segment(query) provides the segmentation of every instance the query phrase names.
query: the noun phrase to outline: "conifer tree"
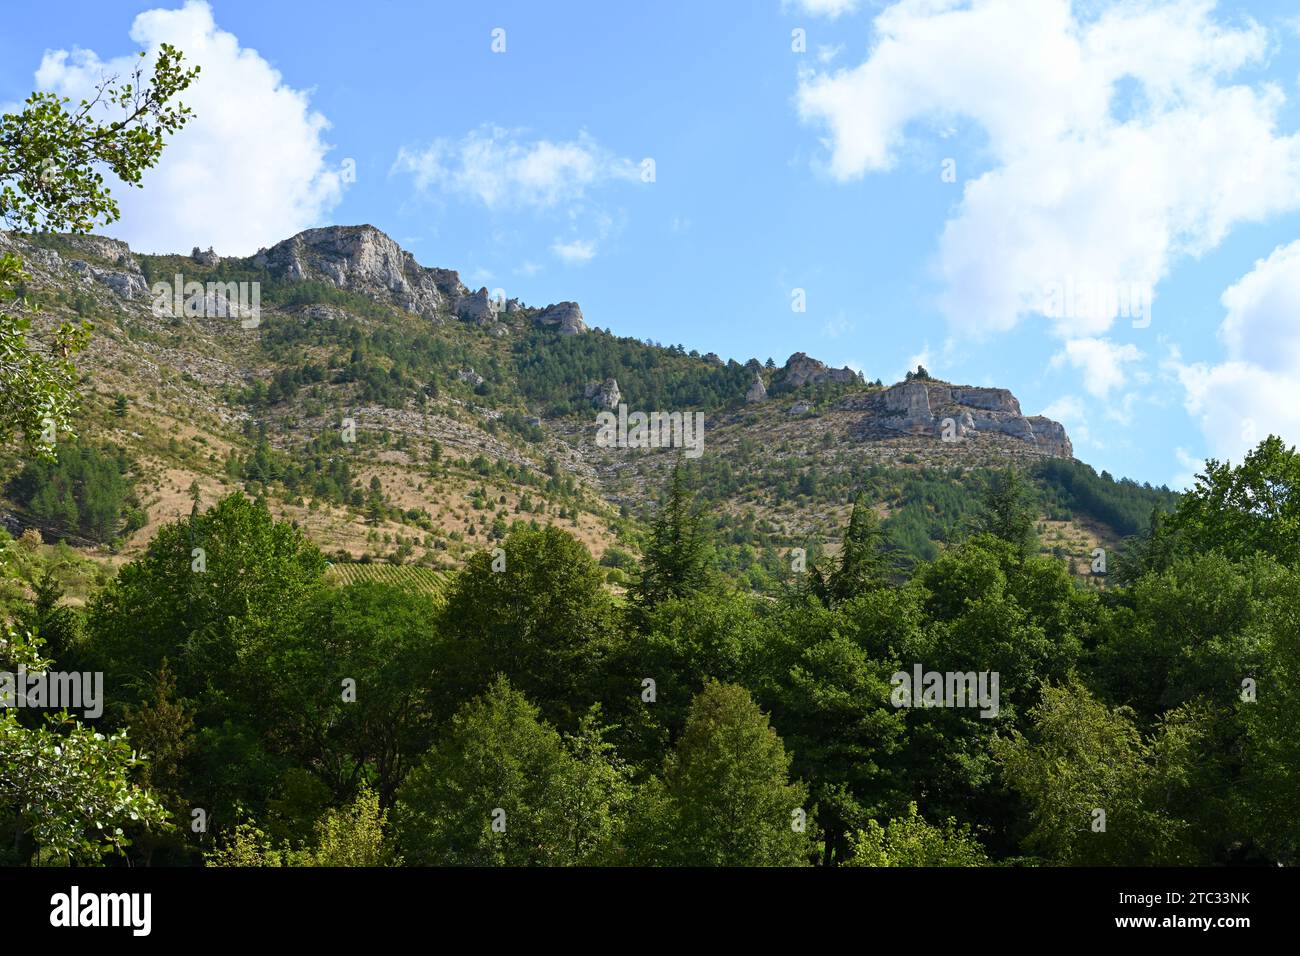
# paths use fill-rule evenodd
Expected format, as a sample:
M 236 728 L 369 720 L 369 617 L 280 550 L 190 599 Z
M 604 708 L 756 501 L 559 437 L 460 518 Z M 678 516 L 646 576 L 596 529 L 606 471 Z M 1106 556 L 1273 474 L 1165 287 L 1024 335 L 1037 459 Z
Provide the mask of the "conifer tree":
M 860 592 L 884 585 L 889 565 L 883 551 L 884 533 L 880 526 L 879 518 L 863 496 L 859 495 L 855 501 L 837 566 L 829 570 L 815 566 L 810 573 L 809 586 L 813 594 L 824 604 L 829 606 L 849 599 Z
M 1034 529 L 1035 513 L 1030 503 L 1031 490 L 1022 473 L 1016 469 L 1008 468 L 995 478 L 985 495 L 981 513 L 976 520 L 976 531 L 993 535 L 1018 547 L 1023 555 L 1029 554 L 1036 546 L 1036 535 Z
M 631 590 L 634 605 L 641 610 L 669 599 L 684 597 L 705 587 L 708 583 L 711 546 L 693 502 L 693 498 L 686 488 L 682 468 L 679 463 L 673 470 L 668 497 L 652 525 L 649 545 L 643 558 L 641 578 Z

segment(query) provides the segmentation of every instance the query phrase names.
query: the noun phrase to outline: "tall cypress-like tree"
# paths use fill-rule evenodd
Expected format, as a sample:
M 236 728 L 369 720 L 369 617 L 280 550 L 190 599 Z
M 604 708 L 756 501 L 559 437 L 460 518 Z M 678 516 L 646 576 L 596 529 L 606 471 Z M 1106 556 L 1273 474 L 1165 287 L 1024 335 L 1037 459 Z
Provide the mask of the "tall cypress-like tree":
M 1035 547 L 1037 538 L 1034 528 L 1035 512 L 1030 503 L 1031 490 L 1022 473 L 1014 468 L 1008 468 L 995 478 L 985 495 L 981 514 L 976 521 L 976 530 L 993 535 L 1018 547 L 1023 555 L 1029 554 Z
M 818 599 L 828 606 L 844 601 L 863 591 L 882 586 L 886 581 L 888 562 L 883 550 L 884 535 L 878 517 L 862 494 L 855 501 L 837 566 L 829 570 L 814 566 L 809 575 L 809 588 Z
M 643 558 L 641 579 L 631 588 L 633 604 L 639 609 L 645 609 L 668 599 L 684 597 L 705 587 L 709 579 L 711 544 L 694 507 L 693 497 L 686 488 L 682 468 L 679 463 L 673 470 L 667 499 L 653 523 L 649 545 Z

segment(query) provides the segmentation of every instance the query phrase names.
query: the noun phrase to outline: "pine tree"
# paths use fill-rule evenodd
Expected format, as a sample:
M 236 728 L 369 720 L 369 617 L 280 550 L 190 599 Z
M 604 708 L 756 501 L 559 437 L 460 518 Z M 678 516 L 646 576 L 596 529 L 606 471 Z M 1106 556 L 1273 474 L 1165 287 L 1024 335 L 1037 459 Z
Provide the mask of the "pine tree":
M 860 592 L 881 586 L 887 581 L 888 563 L 883 551 L 884 534 L 877 515 L 862 494 L 855 501 L 837 567 L 828 571 L 815 565 L 810 572 L 809 587 L 813 594 L 827 606 L 847 600 Z
M 977 530 L 994 536 L 1015 545 L 1026 555 L 1032 551 L 1036 543 L 1035 514 L 1030 504 L 1031 490 L 1022 473 L 1009 467 L 997 477 L 990 486 L 985 496 L 981 513 L 976 522 Z
M 643 558 L 641 579 L 631 588 L 633 605 L 642 610 L 669 599 L 682 597 L 702 589 L 708 584 L 711 553 L 711 545 L 689 493 L 680 464 L 673 469 L 668 498 L 653 523 L 649 544 Z

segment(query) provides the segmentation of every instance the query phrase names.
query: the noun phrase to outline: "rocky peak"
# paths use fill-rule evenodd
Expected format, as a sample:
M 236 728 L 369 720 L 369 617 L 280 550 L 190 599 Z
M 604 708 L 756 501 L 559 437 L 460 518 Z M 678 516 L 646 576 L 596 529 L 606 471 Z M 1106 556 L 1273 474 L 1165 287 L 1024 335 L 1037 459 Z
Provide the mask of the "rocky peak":
M 860 375 L 847 367 L 836 369 L 830 368 L 825 362 L 809 357 L 806 353 L 796 352 L 789 358 L 784 366 L 777 374 L 777 381 L 782 389 L 795 389 L 810 384 L 817 384 L 824 381 L 839 382 L 857 382 Z
M 483 287 L 471 295 L 460 297 L 456 302 L 454 310 L 457 317 L 466 321 L 471 321 L 480 326 L 489 326 L 496 322 L 498 302 L 490 298 L 487 288 Z
M 408 311 L 431 318 L 450 311 L 468 292 L 454 271 L 421 267 L 410 254 L 373 225 L 333 226 L 307 230 L 258 253 L 254 258 L 254 265 L 266 268 L 278 277 L 329 282 L 339 288 L 387 301 Z
M 767 389 L 760 375 L 756 371 L 754 380 L 745 395 L 745 401 L 752 404 L 765 400 L 768 394 Z

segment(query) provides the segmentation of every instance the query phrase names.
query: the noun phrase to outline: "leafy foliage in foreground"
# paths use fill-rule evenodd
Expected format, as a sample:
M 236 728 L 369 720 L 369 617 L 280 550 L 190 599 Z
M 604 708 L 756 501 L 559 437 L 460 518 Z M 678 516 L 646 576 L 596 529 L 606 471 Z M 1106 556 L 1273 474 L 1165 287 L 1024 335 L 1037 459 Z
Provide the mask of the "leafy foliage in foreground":
M 1023 483 L 1014 475 L 991 487 L 969 535 L 905 574 L 894 568 L 864 496 L 839 558 L 815 565 L 777 600 L 758 599 L 719 575 L 684 482 L 677 482 L 650 538 L 636 600 L 622 606 L 604 590 L 600 565 L 565 531 L 519 525 L 503 540 L 504 564 L 485 551 L 450 578 L 444 600 L 376 581 L 329 587 L 320 553 L 293 529 L 238 495 L 160 532 L 147 553 L 101 591 L 61 646 L 59 667 L 102 666 L 113 692 L 101 724 L 107 739 L 147 743 L 148 764 L 99 774 L 169 808 L 212 807 L 212 831 L 166 830 L 150 812 L 99 831 L 77 816 L 97 795 L 73 789 L 68 801 L 40 800 L 26 763 L 6 762 L 0 819 L 18 829 L 21 862 L 113 851 L 152 864 L 359 865 L 899 865 L 1296 863 L 1299 856 L 1300 577 L 1291 538 L 1270 533 L 1300 492 L 1296 452 L 1268 441 L 1239 469 L 1217 469 L 1134 547 L 1126 582 L 1105 592 L 1080 587 L 1061 564 L 1027 546 Z M 897 706 L 893 685 L 916 667 L 942 674 L 997 674 L 996 706 Z M 194 571 L 193 547 L 206 548 L 207 571 Z M 36 732 L 8 716 L 6 734 Z

